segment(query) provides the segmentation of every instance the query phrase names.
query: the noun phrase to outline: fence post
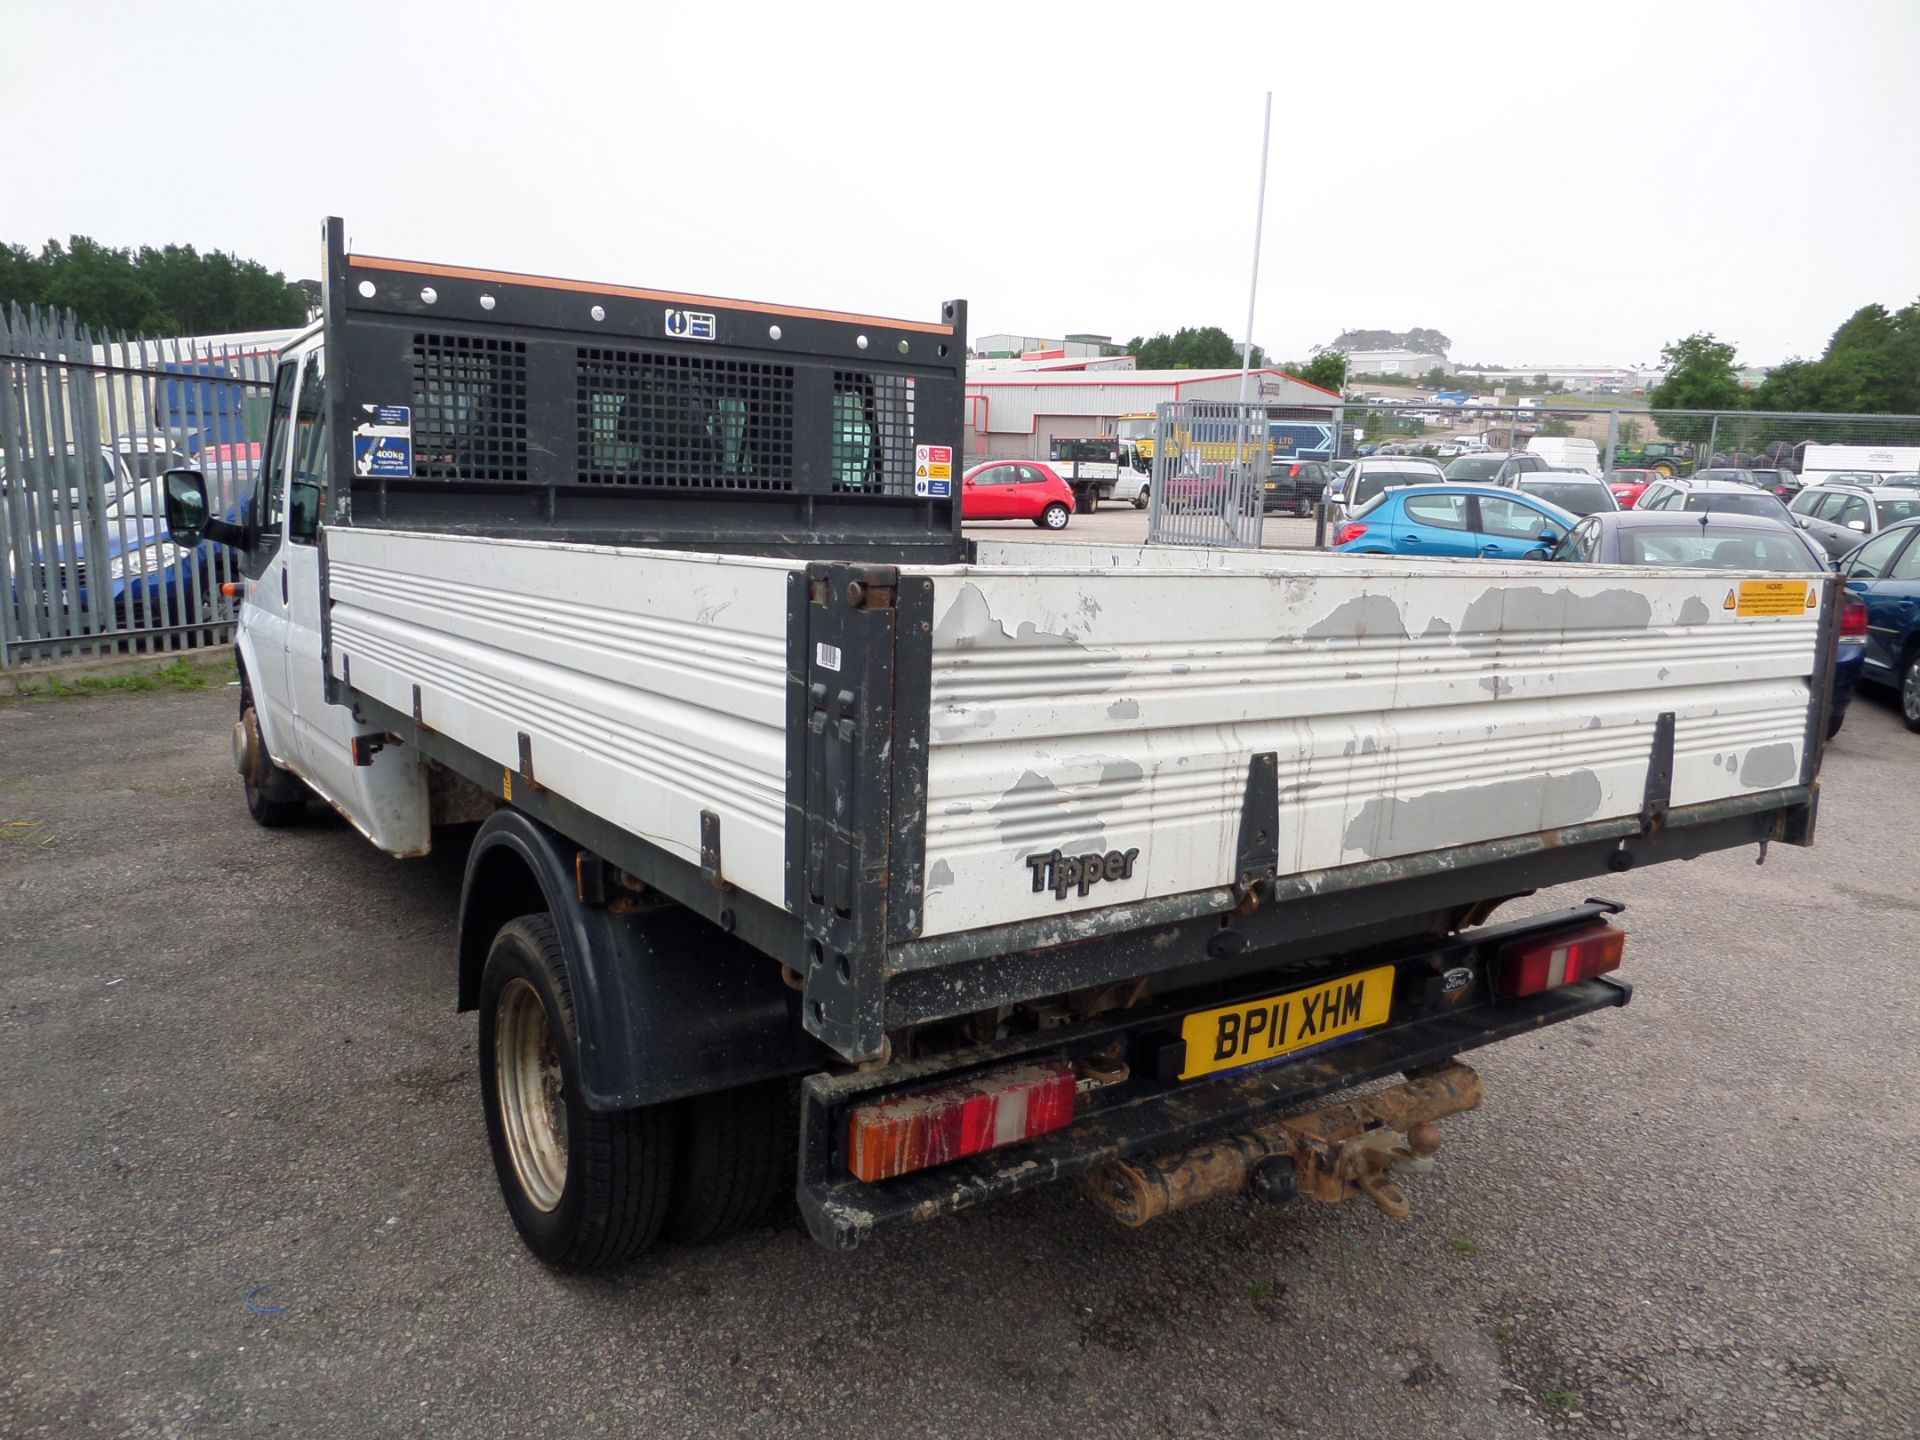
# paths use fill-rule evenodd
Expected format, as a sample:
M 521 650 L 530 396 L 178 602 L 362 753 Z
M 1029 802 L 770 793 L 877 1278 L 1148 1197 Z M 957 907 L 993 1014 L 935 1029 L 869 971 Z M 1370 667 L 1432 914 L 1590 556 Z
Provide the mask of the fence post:
M 1614 467 L 1619 425 L 1619 413 L 1617 409 L 1611 409 L 1608 414 L 1608 422 L 1603 465 L 1603 475 L 1611 473 Z
M 1713 467 L 1715 463 L 1715 455 L 1717 447 L 1717 434 L 1720 417 L 1716 412 L 1712 417 L 1710 425 L 1710 431 L 1704 463 L 1696 462 L 1696 469 Z

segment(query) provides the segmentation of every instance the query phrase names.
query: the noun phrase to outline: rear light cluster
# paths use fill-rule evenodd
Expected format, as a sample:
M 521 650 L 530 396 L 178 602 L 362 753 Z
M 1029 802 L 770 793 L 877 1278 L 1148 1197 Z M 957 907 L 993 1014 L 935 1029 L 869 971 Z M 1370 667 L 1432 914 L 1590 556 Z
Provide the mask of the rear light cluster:
M 1336 532 L 1333 541 L 1335 547 L 1351 542 L 1367 533 L 1369 527 L 1364 524 L 1350 523 L 1341 526 Z
M 1865 640 L 1868 636 L 1868 611 L 1864 601 L 1848 593 L 1843 599 L 1839 637 L 1844 640 Z
M 1504 948 L 1499 957 L 1501 993 L 1509 997 L 1519 997 L 1582 981 L 1620 968 L 1626 934 L 1601 920 L 1581 928 L 1512 944 Z
M 1074 1118 L 1077 1079 L 1067 1061 L 1052 1061 L 979 1075 L 971 1080 L 889 1098 L 855 1108 L 849 1115 L 847 1138 L 848 1168 L 862 1182 L 873 1183 L 1065 1128 Z

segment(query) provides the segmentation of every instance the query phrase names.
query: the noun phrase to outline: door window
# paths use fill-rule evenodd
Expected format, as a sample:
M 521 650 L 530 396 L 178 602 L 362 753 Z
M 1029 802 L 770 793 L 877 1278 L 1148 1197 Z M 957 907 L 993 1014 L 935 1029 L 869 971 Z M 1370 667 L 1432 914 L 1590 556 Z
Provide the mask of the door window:
M 988 468 L 975 477 L 975 484 L 983 486 L 996 486 L 1016 483 L 1018 479 L 1016 467 L 1009 465 L 999 465 Z
M 1811 514 L 1825 497 L 1822 492 L 1807 490 L 1796 495 L 1789 508 L 1797 514 Z
M 1887 576 L 1891 580 L 1912 581 L 1920 580 L 1920 540 L 1910 544 L 1893 565 Z M 1897 535 L 1912 535 L 1917 532 L 1911 528 L 1893 533 Z
M 291 438 L 297 367 L 295 360 L 284 361 L 276 372 L 267 436 L 249 507 L 249 520 L 254 529 L 253 546 L 250 555 L 250 574 L 257 578 L 279 548 L 283 513 L 287 455 Z
M 1895 551 L 1905 537 L 1906 531 L 1884 533 L 1863 545 L 1846 567 L 1845 579 L 1873 580 L 1882 576 Z
M 1037 485 L 1045 483 L 1045 478 L 1040 471 L 1031 466 L 1009 467 L 1017 469 L 1017 482 L 1023 484 L 1030 484 Z
M 1843 526 L 1851 527 L 1857 524 L 1864 532 L 1870 521 L 1870 509 L 1866 500 L 1858 496 L 1843 497 L 1833 513 L 1833 522 Z
M 1420 524 L 1444 529 L 1463 530 L 1467 528 L 1467 497 L 1463 495 L 1435 495 L 1414 495 L 1405 500 L 1404 509 L 1409 519 Z
M 1484 533 L 1504 538 L 1535 540 L 1545 529 L 1559 530 L 1544 514 L 1514 500 L 1484 496 L 1479 499 L 1481 521 L 1479 529 Z
M 289 538 L 294 544 L 314 544 L 327 486 L 328 465 L 325 402 L 324 353 L 316 350 L 309 353 L 302 376 L 295 413 L 292 443 L 294 464 L 289 501 Z

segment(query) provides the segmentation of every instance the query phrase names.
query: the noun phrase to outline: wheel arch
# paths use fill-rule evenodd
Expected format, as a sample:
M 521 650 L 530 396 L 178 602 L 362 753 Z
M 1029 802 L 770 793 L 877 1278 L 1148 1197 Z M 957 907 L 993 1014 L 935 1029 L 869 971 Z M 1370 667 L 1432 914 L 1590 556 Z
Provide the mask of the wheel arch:
M 468 1011 L 478 1004 L 480 980 L 494 936 L 507 921 L 535 910 L 549 913 L 561 941 L 579 1029 L 582 1086 L 588 1103 L 595 1110 L 626 1109 L 822 1068 L 832 1057 L 801 1025 L 800 995 L 783 983 L 780 964 L 682 906 L 667 904 L 631 914 L 581 900 L 575 869 L 583 848 L 516 809 L 503 808 L 483 823 L 470 851 L 461 900 L 458 946 L 458 1007 Z

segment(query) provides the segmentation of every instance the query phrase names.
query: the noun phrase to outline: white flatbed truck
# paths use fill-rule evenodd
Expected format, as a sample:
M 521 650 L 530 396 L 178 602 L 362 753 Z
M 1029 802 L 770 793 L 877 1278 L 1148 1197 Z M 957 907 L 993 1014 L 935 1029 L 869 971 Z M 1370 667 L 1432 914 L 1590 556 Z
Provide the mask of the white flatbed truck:
M 1485 923 L 1501 902 L 1537 889 L 1734 846 L 1811 842 L 1837 610 L 1831 582 L 1650 569 L 963 540 L 957 507 L 966 307 L 918 323 L 351 255 L 329 220 L 323 317 L 284 352 L 260 474 L 246 508 L 217 518 L 195 471 L 167 475 L 174 540 L 234 544 L 245 559 L 235 757 L 255 820 L 291 824 L 317 796 L 394 856 L 422 855 L 445 825 L 469 848 L 454 979 L 459 1005 L 479 1012 L 479 1081 L 502 1195 L 529 1247 L 561 1268 L 621 1263 L 659 1236 L 710 1238 L 764 1218 L 785 1193 L 830 1246 L 1071 1176 L 1128 1224 L 1231 1190 L 1408 1206 L 1390 1166 L 1438 1145 L 1436 1120 L 1480 1102 L 1467 1051 L 1628 1000 L 1609 900 L 1503 925 Z

